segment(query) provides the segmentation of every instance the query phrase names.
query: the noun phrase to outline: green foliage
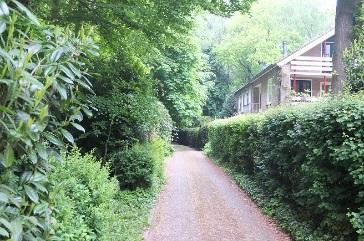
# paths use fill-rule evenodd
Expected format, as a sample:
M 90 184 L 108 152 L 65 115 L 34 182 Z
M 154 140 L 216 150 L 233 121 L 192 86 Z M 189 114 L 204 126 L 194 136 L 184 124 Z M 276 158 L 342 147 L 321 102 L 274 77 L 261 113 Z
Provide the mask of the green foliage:
M 172 128 L 172 121 L 168 112 L 161 102 L 154 96 L 153 81 L 146 76 L 147 68 L 138 61 L 130 63 L 128 61 L 122 53 L 118 52 L 113 54 L 103 53 L 95 62 L 98 73 L 92 81 L 94 83 L 96 95 L 92 96 L 88 96 L 88 99 L 96 109 L 92 118 L 86 119 L 84 124 L 89 131 L 79 139 L 78 144 L 86 150 L 91 150 L 97 146 L 96 154 L 105 158 L 109 153 L 124 148 L 133 144 L 138 141 L 142 142 L 149 141 L 156 136 L 161 137 L 166 140 L 170 140 Z
M 115 177 L 110 178 L 109 169 L 100 162 L 91 154 L 82 155 L 76 148 L 68 154 L 63 154 L 64 162 L 53 160 L 54 168 L 49 178 L 51 184 L 50 199 L 55 211 L 52 215 L 53 219 L 55 232 L 48 240 L 71 241 L 85 241 L 98 240 L 103 241 L 126 240 L 143 240 L 143 233 L 145 228 L 148 224 L 149 213 L 155 200 L 156 195 L 159 191 L 163 180 L 163 172 L 162 174 L 164 155 L 169 155 L 169 150 L 164 141 L 158 140 L 150 144 L 150 148 L 156 151 L 152 154 L 155 161 L 155 175 L 153 181 L 153 185 L 147 189 L 137 189 L 133 191 L 126 190 L 120 191 L 119 187 L 119 183 Z
M 237 184 L 248 194 L 261 209 L 264 213 L 274 218 L 278 221 L 278 225 L 285 230 L 289 230 L 295 240 L 306 240 L 315 241 L 313 240 L 321 241 L 323 234 L 312 230 L 314 229 L 309 223 L 301 219 L 299 213 L 296 212 L 296 210 L 286 203 L 281 200 L 276 198 L 272 198 L 269 192 L 263 188 L 259 180 L 255 180 L 252 176 L 246 174 L 242 174 L 237 168 L 232 165 L 228 163 L 222 162 L 218 162 L 218 164 L 223 166 L 225 172 L 232 177 Z
M 194 128 L 189 128 L 179 129 L 177 130 L 177 134 L 175 137 L 175 141 L 179 144 L 192 147 L 201 150 L 204 148 L 208 141 L 208 124 L 213 120 L 211 117 L 207 116 L 201 116 L 194 126 L 199 126 Z
M 103 167 L 91 154 L 81 155 L 78 150 L 74 150 L 68 154 L 63 154 L 63 162 L 53 160 L 54 168 L 49 178 L 52 185 L 50 197 L 55 209 L 54 216 L 55 222 L 55 234 L 48 240 L 111 240 L 119 240 L 122 235 L 122 229 L 121 214 L 118 208 L 118 201 L 119 185 L 116 179 L 109 179 L 109 171 L 107 167 Z
M 87 106 L 80 101 L 80 89 L 92 90 L 87 78 L 84 65 L 87 61 L 86 57 L 94 54 L 97 50 L 88 36 L 81 31 L 77 37 L 69 31 L 42 25 L 30 11 L 17 1 L 9 1 L 9 6 L 1 0 L 0 41 L 0 60 L 1 64 L 0 79 L 0 195 L 0 233 L 1 239 L 22 240 L 47 240 L 52 232 L 51 221 L 52 206 L 48 203 L 48 173 L 51 167 L 48 160 L 51 156 L 59 157 L 58 151 L 65 146 L 63 141 L 73 143 L 73 138 L 71 134 L 66 128 L 71 125 L 76 129 L 83 130 L 78 123 L 83 119 L 82 111 L 88 112 Z
M 108 149 L 112 151 L 129 146 L 138 141 L 144 142 L 152 140 L 155 137 L 160 137 L 167 141 L 170 141 L 173 126 L 171 117 L 163 104 L 150 94 L 140 87 L 132 90 L 127 89 L 135 84 L 126 83 L 127 87 L 112 87 L 108 95 L 96 96 L 92 97 L 91 101 L 98 110 L 89 121 L 90 128 L 91 132 L 84 136 L 80 143 L 85 147 L 87 146 L 91 149 L 97 145 L 99 153 L 105 156 L 108 154 Z
M 158 96 L 168 110 L 176 126 L 180 128 L 190 127 L 197 118 L 202 115 L 202 107 L 205 102 L 209 76 L 209 72 L 202 58 L 199 54 L 196 44 L 191 44 L 191 38 L 186 38 L 177 45 L 169 48 L 166 51 L 164 59 L 157 63 L 157 66 L 153 72 L 153 77 L 157 79 Z
M 362 3 L 360 9 L 358 9 L 357 20 L 357 24 L 355 30 L 355 37 L 353 42 L 350 48 L 346 52 L 344 61 L 345 63 L 347 76 L 347 80 L 345 83 L 347 88 L 352 92 L 356 92 L 360 91 L 364 89 L 364 19 L 364 3 Z
M 108 144 L 113 149 L 120 148 L 137 140 L 144 141 L 140 136 L 148 136 L 150 127 L 151 113 L 140 114 L 149 110 L 147 103 L 152 107 L 150 112 L 154 112 L 154 106 L 161 107 L 155 100 L 150 101 L 156 94 L 167 108 L 176 125 L 181 126 L 190 126 L 193 120 L 201 114 L 201 109 L 206 96 L 202 82 L 203 78 L 199 72 L 204 70 L 199 61 L 193 44 L 189 44 L 189 38 L 196 11 L 205 10 L 221 15 L 228 15 L 236 11 L 248 11 L 252 0 L 242 0 L 231 2 L 201 1 L 203 0 L 174 2 L 166 1 L 135 1 L 127 2 L 95 0 L 89 1 L 32 0 L 30 5 L 42 18 L 55 24 L 68 27 L 72 26 L 77 33 L 82 25 L 97 29 L 96 38 L 101 46 L 102 56 L 93 63 L 94 71 L 99 75 L 94 75 L 93 82 L 98 96 L 92 99 L 93 104 L 101 108 L 106 107 L 107 111 L 95 117 L 92 121 L 93 134 L 84 136 L 92 139 L 90 147 L 83 142 L 79 142 L 82 146 L 86 145 L 86 149 L 105 147 L 97 151 L 106 157 Z M 154 76 L 155 71 L 163 72 L 163 77 L 155 83 Z M 131 126 L 136 122 L 138 124 L 136 134 Z M 158 94 L 154 91 L 153 87 L 157 88 Z M 162 119 L 165 113 L 159 113 Z M 108 135 L 109 130 L 113 135 Z M 144 115 L 146 119 L 144 124 Z
M 273 210 L 271 214 L 281 221 L 297 240 L 352 240 L 356 237 L 355 230 L 362 235 L 363 231 L 362 219 L 363 195 L 363 172 L 362 161 L 364 157 L 363 146 L 364 100 L 363 95 L 358 95 L 302 107 L 274 109 L 264 114 L 240 116 L 224 120 L 216 121 L 209 125 L 209 142 L 207 148 L 212 156 L 230 165 L 250 179 L 260 184 L 267 198 L 274 202 L 286 204 L 296 211 L 297 216 L 291 217 L 303 223 L 313 231 L 304 235 L 288 225 L 286 215 Z
M 220 117 L 230 117 L 234 115 L 235 113 L 235 108 L 234 110 L 235 102 L 235 98 L 234 94 L 229 94 L 225 96 L 227 97 L 226 98 L 224 102 L 223 102 L 221 110 L 219 114 Z
M 197 52 L 192 45 L 188 43 L 196 11 L 205 10 L 220 15 L 227 16 L 236 11 L 246 12 L 250 7 L 252 0 L 242 0 L 230 2 L 218 1 L 205 1 L 199 0 L 174 2 L 153 0 L 148 2 L 144 1 L 136 1 L 126 2 L 95 0 L 87 2 L 79 0 L 75 1 L 45 0 L 32 0 L 30 6 L 46 20 L 61 26 L 73 26 L 76 32 L 84 25 L 95 27 L 98 31 L 103 54 L 109 59 L 99 65 L 95 64 L 95 71 L 100 75 L 96 82 L 127 82 L 132 81 L 140 83 L 147 83 L 147 90 L 151 85 L 155 70 L 163 73 L 160 82 L 157 82 L 158 96 L 169 111 L 172 118 L 177 126 L 183 127 L 190 126 L 194 118 L 201 114 L 205 98 L 205 93 L 200 72 L 205 71 L 196 58 Z M 115 106 L 119 101 L 112 103 L 115 97 L 107 93 L 109 89 L 97 95 L 105 97 L 99 101 L 111 103 Z M 110 119 L 100 118 L 98 122 L 104 130 L 113 123 Z M 132 139 L 141 139 L 130 133 L 121 133 Z M 123 93 L 139 96 L 138 91 L 124 91 Z M 129 115 L 119 117 L 130 120 Z M 126 103 L 121 109 L 129 109 Z M 103 70 L 106 64 L 106 70 L 111 70 L 111 73 Z M 135 98 L 134 102 L 140 101 L 140 98 Z M 113 87 L 114 92 L 119 89 Z M 136 115 L 137 110 L 131 112 Z M 152 96 L 156 93 L 148 93 Z
M 202 150 L 206 144 L 207 142 L 208 133 L 207 130 L 207 126 L 203 126 L 205 127 L 192 128 L 188 128 L 180 130 L 179 129 L 178 136 L 178 142 L 179 144 L 188 146 Z
M 256 139 L 258 135 L 259 125 L 262 118 L 260 115 L 249 115 L 245 116 L 239 116 L 228 119 L 221 120 L 213 122 L 209 128 L 209 145 L 211 148 L 211 155 L 220 159 L 234 164 L 238 169 L 250 174 L 254 173 L 256 166 L 255 168 L 256 155 L 259 150 L 259 144 Z
M 211 51 L 213 50 L 206 50 L 207 54 L 209 57 L 209 64 L 213 75 L 211 75 L 211 81 L 213 82 L 211 86 L 208 90 L 208 97 L 203 111 L 204 115 L 215 117 L 221 117 L 232 116 L 232 110 L 234 109 L 231 105 L 233 100 L 232 95 L 230 96 L 227 94 L 231 92 L 230 87 L 230 82 L 229 75 L 223 66 L 219 62 L 216 57 L 216 54 Z
M 119 207 L 121 215 L 120 221 L 123 224 L 119 227 L 122 229 L 122 236 L 117 240 L 131 240 L 140 241 L 144 240 L 144 234 L 145 228 L 149 226 L 150 210 L 152 209 L 158 194 L 161 188 L 161 179 L 156 183 L 150 188 L 146 189 L 137 189 L 133 191 L 127 190 L 122 191 L 119 196 Z
M 115 40 L 115 36 L 122 36 L 123 32 L 130 30 L 139 32 L 157 43 L 166 41 L 166 37 L 172 38 L 174 31 L 183 32 L 190 27 L 193 15 L 195 10 L 205 10 L 220 15 L 226 16 L 238 11 L 248 11 L 253 0 L 241 0 L 229 2 L 217 1 L 205 1 L 201 0 L 173 2 L 152 0 L 148 2 L 144 1 L 135 1 L 129 2 L 111 1 L 107 2 L 100 0 L 95 0 L 87 2 L 79 0 L 74 1 L 44 0 L 33 0 L 31 6 L 39 12 L 43 18 L 65 25 L 73 24 L 77 27 L 83 24 L 88 24 L 98 26 L 103 35 L 110 40 Z M 164 28 L 164 26 L 169 26 L 169 28 Z
M 112 173 L 119 181 L 121 187 L 126 188 L 134 189 L 138 187 L 150 187 L 154 182 L 154 178 L 160 179 L 163 175 L 163 163 L 165 158 L 169 153 L 170 148 L 169 147 L 165 140 L 160 139 L 156 139 L 151 142 L 143 144 L 136 144 L 125 150 L 113 154 L 111 160 Z

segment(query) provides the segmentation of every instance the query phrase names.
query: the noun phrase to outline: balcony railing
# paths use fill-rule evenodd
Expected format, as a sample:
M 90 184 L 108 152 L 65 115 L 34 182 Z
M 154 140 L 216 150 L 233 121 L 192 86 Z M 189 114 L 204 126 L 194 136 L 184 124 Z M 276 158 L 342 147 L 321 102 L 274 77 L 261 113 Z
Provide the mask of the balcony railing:
M 305 56 L 301 56 L 294 59 L 296 60 L 291 61 L 291 75 L 308 76 L 327 77 L 331 78 L 332 77 L 333 67 L 333 62 L 331 57 L 317 57 Z

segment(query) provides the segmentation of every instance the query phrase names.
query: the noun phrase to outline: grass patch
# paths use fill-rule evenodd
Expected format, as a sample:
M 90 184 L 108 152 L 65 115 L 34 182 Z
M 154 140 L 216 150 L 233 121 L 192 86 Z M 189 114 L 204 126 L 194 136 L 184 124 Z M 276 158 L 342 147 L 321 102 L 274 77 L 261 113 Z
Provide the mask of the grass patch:
M 158 180 L 153 186 L 147 189 L 138 189 L 134 191 L 130 191 L 126 190 L 120 192 L 120 206 L 122 219 L 121 222 L 123 226 L 123 235 L 122 240 L 129 241 L 139 241 L 143 240 L 144 231 L 149 225 L 149 220 L 150 212 L 154 205 L 163 184 L 165 180 Z

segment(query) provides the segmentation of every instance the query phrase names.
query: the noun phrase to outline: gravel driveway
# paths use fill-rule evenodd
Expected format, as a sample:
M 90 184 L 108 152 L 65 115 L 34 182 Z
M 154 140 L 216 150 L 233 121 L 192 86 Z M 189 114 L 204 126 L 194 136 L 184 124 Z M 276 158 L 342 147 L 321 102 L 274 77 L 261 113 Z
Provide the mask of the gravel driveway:
M 270 241 L 287 241 L 291 240 L 287 235 L 280 231 L 272 221 L 261 213 L 257 207 L 221 169 L 203 155 L 203 153 L 184 146 L 175 146 L 175 152 L 172 158 L 168 161 L 166 172 L 167 178 L 167 183 L 152 213 L 151 224 L 151 228 L 145 232 L 145 241 L 151 241 Z

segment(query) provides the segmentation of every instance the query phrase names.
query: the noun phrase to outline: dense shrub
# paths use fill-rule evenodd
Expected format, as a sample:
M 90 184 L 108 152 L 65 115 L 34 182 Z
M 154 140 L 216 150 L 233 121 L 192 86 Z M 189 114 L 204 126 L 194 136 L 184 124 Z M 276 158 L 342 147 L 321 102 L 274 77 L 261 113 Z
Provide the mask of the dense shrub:
M 74 150 L 69 154 L 63 156 L 64 162 L 53 161 L 54 168 L 50 176 L 50 181 L 52 185 L 52 189 L 50 193 L 50 198 L 55 208 L 54 217 L 55 225 L 55 233 L 50 240 L 74 241 L 105 240 L 121 240 L 122 232 L 122 223 L 118 197 L 120 191 L 118 181 L 113 178 L 109 179 L 109 171 L 107 167 L 103 167 L 91 154 L 81 155 L 78 150 Z
M 225 161 L 233 163 L 237 167 L 245 172 L 252 173 L 254 170 L 254 163 L 257 151 L 258 151 L 257 141 L 257 133 L 262 116 L 257 115 L 249 115 L 245 116 L 239 116 L 227 119 L 216 121 L 209 126 L 209 144 L 211 148 L 211 153 L 213 156 Z
M 87 98 L 95 108 L 92 118 L 85 119 L 83 124 L 88 131 L 77 143 L 84 150 L 89 151 L 95 149 L 95 154 L 101 157 L 105 158 L 111 153 L 119 150 L 138 142 L 145 142 L 149 141 L 158 136 L 170 141 L 173 124 L 172 120 L 165 106 L 155 96 L 155 90 L 153 84 L 153 80 L 146 76 L 149 71 L 147 67 L 138 62 L 124 66 L 126 62 L 130 61 L 129 56 L 125 56 L 124 51 L 119 50 L 112 54 L 105 50 L 109 46 L 103 46 L 103 51 L 101 55 L 93 64 L 97 73 L 91 80 L 94 85 L 96 95 L 87 96 Z
M 149 143 L 141 144 L 136 144 L 131 147 L 119 152 L 113 153 L 111 160 L 112 173 L 119 181 L 121 187 L 134 189 L 138 187 L 150 187 L 156 177 L 159 178 L 163 175 L 163 164 L 165 157 L 169 154 L 170 150 L 169 144 L 165 140 L 158 138 Z
M 182 129 L 178 131 L 177 140 L 178 144 L 184 145 L 196 148 L 202 150 L 203 148 L 206 144 L 208 140 L 208 130 L 207 126 L 201 126 L 203 127 L 194 128 L 190 128 Z
M 195 121 L 194 126 L 199 126 L 194 128 L 190 128 L 178 129 L 177 134 L 174 141 L 178 143 L 179 144 L 189 146 L 197 149 L 202 150 L 207 143 L 208 141 L 208 124 L 213 120 L 211 117 L 207 116 L 201 116 L 200 118 Z
M 346 70 L 347 76 L 347 80 L 346 85 L 351 92 L 357 92 L 364 89 L 364 25 L 358 39 L 354 40 L 351 47 L 347 51 L 345 57 Z
M 89 113 L 86 104 L 80 101 L 81 90 L 91 91 L 91 86 L 88 81 L 85 66 L 88 57 L 98 50 L 82 29 L 79 36 L 68 30 L 64 30 L 41 24 L 37 19 L 27 8 L 17 1 L 0 1 L 0 63 L 1 67 L 0 88 L 0 239 L 17 241 L 22 240 L 48 240 L 52 229 L 50 216 L 52 209 L 48 202 L 48 173 L 51 168 L 48 161 L 51 156 L 59 156 L 58 152 L 64 145 L 64 141 L 73 143 L 74 139 L 68 128 L 84 131 L 83 127 L 79 124 L 83 117 L 83 112 Z
M 77 143 L 86 150 L 90 150 L 96 147 L 96 151 L 99 156 L 105 157 L 110 153 L 117 151 L 131 145 L 136 142 L 147 142 L 156 137 L 161 137 L 167 141 L 171 140 L 173 124 L 172 120 L 166 108 L 155 97 L 149 96 L 149 93 L 139 86 L 131 89 L 143 90 L 148 93 L 135 93 L 127 89 L 131 86 L 123 87 L 112 86 L 110 92 L 105 96 L 93 96 L 89 98 L 97 109 L 92 118 L 85 121 L 85 126 L 88 126 L 90 131 Z
M 361 6 L 357 9 L 356 20 L 356 24 L 354 34 L 355 35 L 354 40 L 350 48 L 346 52 L 344 60 L 346 68 L 347 77 L 347 81 L 345 83 L 348 89 L 352 92 L 357 92 L 364 89 L 364 2 L 362 2 L 358 5 Z
M 363 235 L 363 210 L 364 204 L 363 193 L 364 125 L 364 99 L 361 95 L 354 97 L 345 97 L 341 99 L 312 105 L 289 108 L 279 108 L 260 115 L 249 115 L 213 122 L 209 127 L 209 141 L 208 148 L 212 156 L 226 163 L 230 163 L 258 182 L 270 197 L 288 204 L 296 211 L 300 220 L 310 223 L 311 228 L 316 231 L 310 234 L 294 236 L 298 240 L 353 240 L 357 236 L 356 232 Z M 289 230 L 294 234 L 295 230 Z

